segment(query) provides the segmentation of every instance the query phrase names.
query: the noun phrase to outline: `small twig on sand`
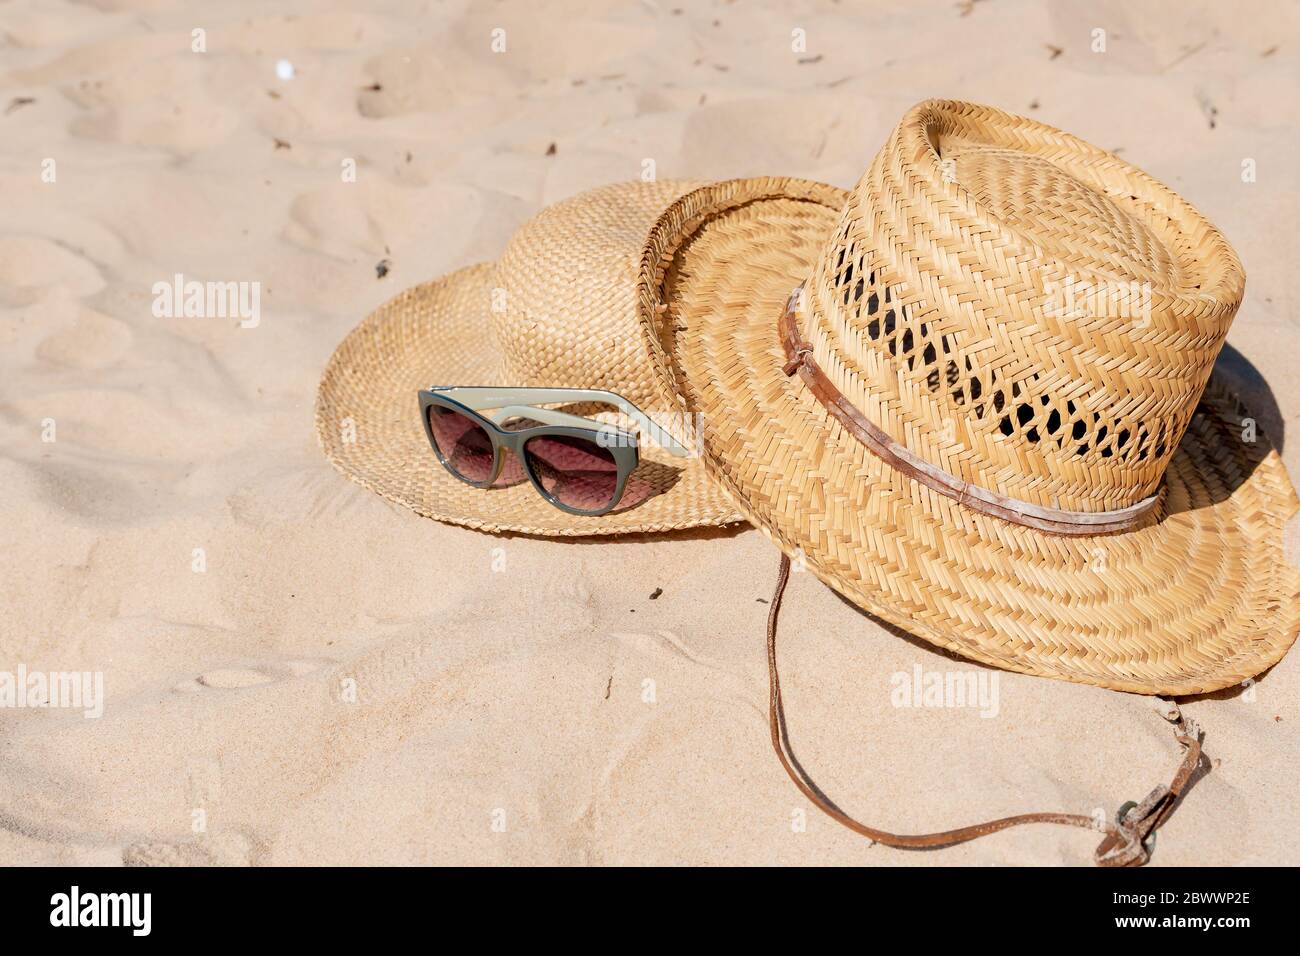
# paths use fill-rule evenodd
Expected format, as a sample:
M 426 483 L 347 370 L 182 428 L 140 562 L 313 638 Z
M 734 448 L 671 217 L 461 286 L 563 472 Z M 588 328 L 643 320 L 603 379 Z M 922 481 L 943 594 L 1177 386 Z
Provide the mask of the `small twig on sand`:
M 1209 41 L 1206 40 L 1186 50 L 1172 61 L 1157 72 L 1164 73 L 1171 69 L 1175 66 L 1197 53 L 1207 45 Z

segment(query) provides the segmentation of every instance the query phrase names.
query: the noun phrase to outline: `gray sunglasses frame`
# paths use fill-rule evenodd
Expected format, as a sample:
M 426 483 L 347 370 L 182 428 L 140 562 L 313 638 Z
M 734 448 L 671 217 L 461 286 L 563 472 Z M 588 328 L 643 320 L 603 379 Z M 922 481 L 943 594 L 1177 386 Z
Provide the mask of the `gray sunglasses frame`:
M 691 453 L 628 400 L 610 391 L 583 389 L 540 389 L 482 386 L 433 386 L 418 393 L 421 419 L 430 445 L 439 461 L 453 477 L 474 487 L 488 489 L 502 473 L 505 450 L 514 454 L 539 495 L 557 509 L 578 516 L 601 516 L 615 509 L 623 496 L 628 476 L 639 466 L 638 436 L 615 427 L 551 409 L 534 407 L 534 403 L 562 403 L 597 402 L 617 407 L 640 426 L 654 432 L 663 448 L 678 457 L 688 457 Z M 573 437 L 588 440 L 611 453 L 617 468 L 616 488 L 608 506 L 591 510 L 576 509 L 561 502 L 544 488 L 523 450 L 530 439 L 545 436 Z M 454 470 L 439 447 L 430 424 L 429 408 L 435 406 L 451 409 L 479 424 L 492 441 L 493 465 L 490 477 L 481 482 L 474 482 Z M 502 427 L 509 418 L 525 416 L 543 424 L 514 431 Z M 481 414 L 483 409 L 498 409 L 492 417 Z

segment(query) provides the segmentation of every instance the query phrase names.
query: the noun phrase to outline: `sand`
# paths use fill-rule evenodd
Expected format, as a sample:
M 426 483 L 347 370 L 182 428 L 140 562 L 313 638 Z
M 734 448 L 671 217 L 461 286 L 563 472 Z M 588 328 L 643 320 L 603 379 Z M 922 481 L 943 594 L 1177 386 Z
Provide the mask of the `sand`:
M 1246 263 L 1249 290 L 1224 353 L 1275 440 L 1300 416 L 1300 304 L 1294 291 L 1300 187 L 1295 160 L 1300 23 L 1294 6 L 1166 3 L 906 2 L 869 5 L 652 2 L 592 5 L 389 2 L 324 6 L 307 2 L 16 2 L 0 6 L 0 182 L 5 211 L 0 237 L 0 670 L 96 672 L 105 680 L 102 717 L 64 708 L 0 708 L 0 862 L 49 864 L 1087 864 L 1098 838 L 1084 831 L 1026 827 L 945 852 L 911 853 L 868 844 L 810 808 L 785 777 L 767 742 L 763 627 L 778 554 L 750 528 L 600 542 L 494 537 L 417 518 L 341 478 L 318 451 L 311 426 L 317 377 L 334 346 L 367 311 L 408 285 L 497 255 L 513 229 L 542 206 L 599 184 L 638 177 L 648 157 L 661 177 L 716 178 L 775 172 L 851 186 L 904 109 L 931 94 L 983 101 L 1064 127 L 1122 155 L 1178 189 L 1225 230 Z M 780 647 L 792 737 L 804 765 L 841 806 L 872 824 L 901 831 L 945 828 L 1028 809 L 1111 814 L 1170 777 L 1179 749 L 1150 699 L 983 669 L 877 624 L 806 574 L 791 580 Z M 1300 844 L 1297 653 L 1252 686 L 1181 703 L 1204 726 L 1210 769 L 1160 834 L 1155 864 L 1294 864 Z M 261 284 L 260 319 L 154 316 L 152 287 L 175 277 Z M 895 707 L 893 676 L 916 670 L 997 677 L 997 709 Z M 1291 474 L 1300 474 L 1300 442 L 1279 441 Z M 1107 30 L 1107 52 L 1091 52 L 1094 28 Z M 506 29 L 506 53 L 490 52 L 495 27 Z

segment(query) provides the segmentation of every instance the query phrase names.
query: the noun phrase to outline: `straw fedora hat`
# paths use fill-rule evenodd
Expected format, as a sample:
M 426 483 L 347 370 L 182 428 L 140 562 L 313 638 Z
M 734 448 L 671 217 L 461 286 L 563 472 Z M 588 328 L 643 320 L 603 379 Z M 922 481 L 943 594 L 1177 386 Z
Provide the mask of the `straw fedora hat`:
M 318 390 L 316 432 L 327 457 L 346 477 L 424 516 L 487 531 L 566 536 L 665 531 L 743 521 L 696 457 L 685 461 L 645 445 L 635 475 L 643 490 L 637 504 L 596 517 L 569 514 L 544 501 L 528 483 L 485 490 L 460 482 L 438 464 L 425 437 L 416 392 L 433 384 L 605 389 L 620 394 L 651 415 L 676 409 L 645 350 L 635 308 L 635 284 L 641 249 L 650 226 L 669 204 L 697 183 L 637 182 L 600 188 L 546 208 L 516 232 L 497 263 L 472 266 L 405 291 L 377 309 L 347 335 L 328 362 Z M 655 419 L 672 432 L 673 421 Z M 613 420 L 608 412 L 591 417 Z
M 1177 194 L 1113 155 L 1043 124 L 965 102 L 927 101 L 908 111 L 855 188 L 847 193 L 783 179 L 747 179 L 705 186 L 679 198 L 654 224 L 643 256 L 638 297 L 646 338 L 660 374 L 687 412 L 700 415 L 705 463 L 743 513 L 790 555 L 858 606 L 944 648 L 997 667 L 1137 693 L 1182 695 L 1213 691 L 1257 675 L 1282 658 L 1300 630 L 1300 573 L 1284 558 L 1284 527 L 1299 505 L 1278 453 L 1250 433 L 1249 416 L 1211 371 L 1245 289 L 1241 263 L 1222 234 Z

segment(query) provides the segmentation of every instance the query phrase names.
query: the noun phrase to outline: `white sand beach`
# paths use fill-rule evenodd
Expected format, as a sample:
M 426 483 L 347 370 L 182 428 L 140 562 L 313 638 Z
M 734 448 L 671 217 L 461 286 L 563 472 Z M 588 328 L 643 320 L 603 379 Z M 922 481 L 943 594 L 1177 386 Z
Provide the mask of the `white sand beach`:
M 930 95 L 975 100 L 1046 121 L 1113 151 L 1178 190 L 1221 228 L 1244 260 L 1248 289 L 1221 361 L 1294 476 L 1300 476 L 1300 237 L 1300 10 L 1290 2 L 755 2 L 505 3 L 103 0 L 7 0 L 0 9 L 0 564 L 0 672 L 100 674 L 102 715 L 71 707 L 0 706 L 0 862 L 16 864 L 626 864 L 1089 865 L 1097 834 L 1031 826 L 935 853 L 876 847 L 821 815 L 788 781 L 768 742 L 764 629 L 779 553 L 749 527 L 595 541 L 493 536 L 421 518 L 344 479 L 319 450 L 312 425 L 318 380 L 333 349 L 367 312 L 410 285 L 498 256 L 514 229 L 547 204 L 654 167 L 660 178 L 707 180 L 776 173 L 852 187 L 899 116 Z M 874 621 L 808 574 L 794 575 L 785 599 L 779 648 L 791 737 L 804 768 L 846 812 L 896 833 L 939 830 L 1029 810 L 1113 814 L 1168 779 L 1182 754 L 1153 699 L 983 668 Z M 1203 727 L 1208 768 L 1161 831 L 1152 865 L 1295 864 L 1300 857 L 1300 658 L 1295 651 L 1251 686 L 1179 702 Z M 205 317 L 156 315 L 154 288 L 175 278 L 258 285 L 257 313 Z M 975 674 L 993 696 L 978 707 L 900 707 L 894 690 L 919 672 Z

